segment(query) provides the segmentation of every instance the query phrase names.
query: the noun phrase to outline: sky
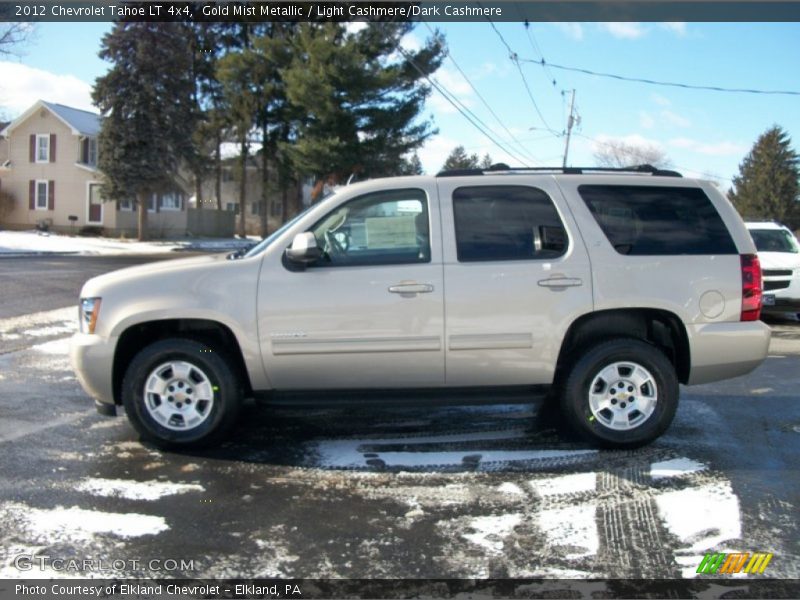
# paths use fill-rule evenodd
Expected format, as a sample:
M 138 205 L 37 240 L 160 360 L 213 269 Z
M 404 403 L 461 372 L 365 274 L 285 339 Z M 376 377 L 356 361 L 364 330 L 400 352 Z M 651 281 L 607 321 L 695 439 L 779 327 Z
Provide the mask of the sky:
M 717 92 L 630 82 L 558 69 L 557 65 L 630 77 L 704 86 L 800 92 L 797 61 L 800 56 L 800 23 L 532 23 L 527 30 L 521 22 L 475 23 L 420 23 L 404 41 L 406 49 L 418 48 L 435 28 L 445 34 L 449 55 L 433 79 L 465 106 L 499 146 L 480 131 L 435 89 L 427 101 L 423 118 L 431 118 L 438 131 L 419 152 L 426 173 L 436 173 L 453 147 L 463 145 L 467 151 L 515 166 L 560 166 L 564 157 L 566 125 L 571 91 L 575 89 L 575 106 L 579 121 L 570 140 L 568 164 L 579 167 L 596 164 L 592 154 L 610 139 L 650 145 L 663 150 L 674 168 L 685 175 L 715 180 L 726 190 L 744 157 L 760 134 L 777 123 L 790 134 L 795 149 L 800 151 L 800 96 Z M 92 110 L 90 94 L 92 82 L 109 68 L 97 55 L 102 36 L 111 26 L 106 23 L 38 23 L 31 41 L 21 49 L 21 56 L 0 60 L 0 117 L 13 118 L 40 99 Z

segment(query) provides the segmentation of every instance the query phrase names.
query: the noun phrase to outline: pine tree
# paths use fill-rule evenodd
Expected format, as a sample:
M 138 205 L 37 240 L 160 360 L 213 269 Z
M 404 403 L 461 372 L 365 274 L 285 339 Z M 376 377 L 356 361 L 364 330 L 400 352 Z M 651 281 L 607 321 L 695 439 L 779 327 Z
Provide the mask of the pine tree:
M 474 169 L 479 168 L 479 164 L 480 160 L 476 154 L 469 155 L 463 146 L 459 145 L 452 150 L 445 161 L 442 170 L 469 169 Z
M 99 137 L 98 167 L 103 174 L 104 196 L 109 199 L 135 198 L 138 204 L 138 239 L 147 239 L 147 216 L 148 200 L 151 194 L 172 190 L 176 187 L 179 165 L 193 155 L 192 137 L 197 119 L 192 72 L 192 51 L 188 26 L 176 23 L 123 22 L 115 24 L 111 32 L 103 36 L 100 57 L 113 63 L 110 70 L 96 81 L 92 99 L 104 117 Z
M 416 121 L 431 90 L 424 77 L 437 69 L 443 58 L 443 39 L 437 35 L 417 52 L 402 50 L 400 43 L 403 36 L 413 28 L 413 23 L 372 23 L 358 32 L 351 32 L 341 23 L 301 23 L 293 37 L 292 65 L 284 70 L 287 98 L 300 115 L 294 137 L 282 146 L 298 171 L 312 175 L 319 183 L 341 183 L 353 174 L 370 177 L 397 173 L 403 157 L 420 147 L 435 131 L 429 122 Z
M 729 197 L 743 217 L 750 219 L 773 219 L 795 229 L 800 227 L 800 204 L 799 200 L 800 186 L 800 156 L 793 150 L 789 136 L 781 127 L 775 125 L 760 136 L 739 167 L 739 174 L 733 180 L 733 187 L 729 193 Z
M 401 175 L 424 175 L 424 170 L 418 154 L 414 152 L 409 159 L 405 157 L 401 160 L 400 168 L 398 174 Z

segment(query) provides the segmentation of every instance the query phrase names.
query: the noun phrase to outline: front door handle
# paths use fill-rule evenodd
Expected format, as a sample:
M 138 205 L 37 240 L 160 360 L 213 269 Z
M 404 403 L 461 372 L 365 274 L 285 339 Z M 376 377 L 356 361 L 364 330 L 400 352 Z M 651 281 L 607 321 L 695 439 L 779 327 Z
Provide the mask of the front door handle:
M 583 282 L 580 278 L 576 278 L 561 276 L 556 276 L 546 279 L 538 281 L 538 285 L 542 287 L 555 288 L 576 287 L 581 286 Z
M 434 286 L 430 284 L 424 284 L 413 282 L 403 282 L 391 286 L 387 289 L 391 293 L 397 293 L 404 297 L 412 297 L 417 294 L 422 293 L 430 293 L 434 291 Z

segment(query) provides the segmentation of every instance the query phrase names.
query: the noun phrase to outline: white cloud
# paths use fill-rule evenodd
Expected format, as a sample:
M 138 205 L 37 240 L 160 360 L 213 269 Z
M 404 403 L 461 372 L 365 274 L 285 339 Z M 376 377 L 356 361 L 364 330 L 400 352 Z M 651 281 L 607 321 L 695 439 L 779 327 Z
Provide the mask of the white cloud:
M 683 37 L 687 35 L 687 22 L 666 22 L 660 23 L 660 27 L 661 27 L 674 34 L 679 37 Z
M 401 39 L 400 44 L 401 47 L 408 52 L 412 52 L 415 53 L 422 49 L 423 45 L 419 39 L 413 32 L 409 32 Z
M 430 138 L 418 152 L 421 161 L 426 174 L 432 175 L 438 172 L 442 167 L 449 154 L 461 142 L 439 135 Z
M 563 32 L 566 36 L 574 40 L 582 40 L 584 36 L 584 31 L 582 26 L 580 23 L 568 22 L 557 22 L 552 24 Z
M 645 129 L 649 129 L 653 128 L 655 124 L 655 120 L 653 118 L 648 112 L 644 111 L 640 111 L 639 115 L 640 119 L 640 126 Z
M 593 151 L 600 150 L 605 144 L 616 142 L 622 142 L 628 145 L 638 147 L 654 148 L 663 151 L 665 146 L 660 142 L 656 140 L 650 139 L 638 134 L 632 134 L 625 136 L 617 136 L 605 134 L 600 134 L 593 137 Z
M 647 34 L 647 29 L 642 23 L 636 22 L 608 22 L 608 23 L 599 23 L 600 28 L 611 34 L 614 37 L 622 39 L 637 39 L 642 37 Z
M 651 93 L 650 97 L 653 102 L 658 105 L 666 107 L 671 105 L 671 101 L 665 97 L 659 94 L 655 93 Z
M 672 111 L 668 110 L 661 110 L 660 115 L 663 119 L 668 125 L 682 128 L 686 128 L 691 125 L 691 121 L 688 119 Z
M 70 74 L 60 75 L 14 62 L 0 61 L 0 81 L 12 84 L 0 87 L 0 107 L 12 119 L 26 110 L 38 100 L 42 100 L 67 105 L 72 107 L 97 112 L 91 101 L 91 85 Z
M 728 141 L 723 141 L 711 143 L 707 143 L 688 138 L 680 137 L 671 139 L 667 142 L 670 146 L 688 150 L 700 154 L 715 156 L 734 156 L 744 154 L 749 147 L 745 144 Z
M 367 23 L 363 21 L 352 21 L 344 24 L 346 32 L 351 35 L 354 35 L 362 30 L 367 27 Z
M 473 104 L 472 100 L 474 93 L 472 89 L 465 79 L 457 72 L 446 67 L 441 67 L 435 74 L 433 79 L 441 85 L 450 95 L 454 96 L 464 105 L 471 108 Z M 436 110 L 443 113 L 451 114 L 458 111 L 448 100 L 443 97 L 441 93 L 434 89 L 429 99 L 430 105 Z

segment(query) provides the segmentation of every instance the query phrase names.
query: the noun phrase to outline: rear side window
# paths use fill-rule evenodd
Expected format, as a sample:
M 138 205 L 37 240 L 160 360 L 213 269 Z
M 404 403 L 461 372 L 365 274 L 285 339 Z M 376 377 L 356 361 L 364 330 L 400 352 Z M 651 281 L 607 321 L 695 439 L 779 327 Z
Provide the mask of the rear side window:
M 567 247 L 567 236 L 562 223 L 550 197 L 540 189 L 523 186 L 476 186 L 457 188 L 453 193 L 453 203 L 458 261 L 463 262 L 549 259 L 563 255 Z
M 699 188 L 640 186 L 582 185 L 578 188 L 579 193 L 611 244 L 622 255 L 692 255 L 737 254 L 737 249 L 726 227 L 708 196 Z

